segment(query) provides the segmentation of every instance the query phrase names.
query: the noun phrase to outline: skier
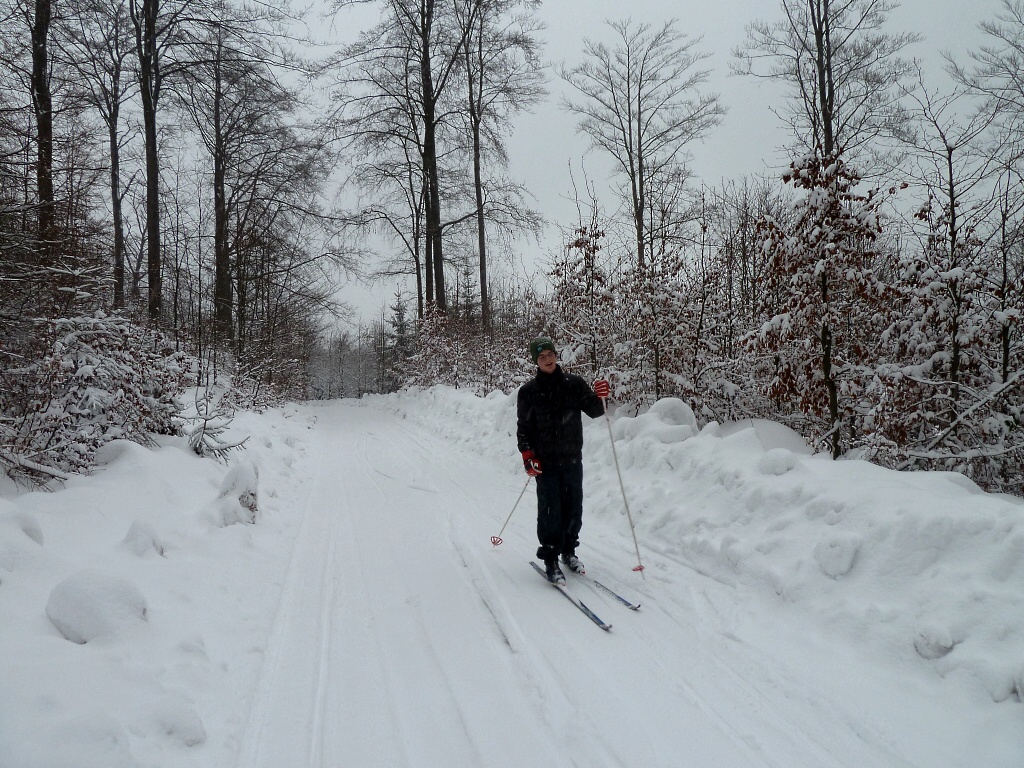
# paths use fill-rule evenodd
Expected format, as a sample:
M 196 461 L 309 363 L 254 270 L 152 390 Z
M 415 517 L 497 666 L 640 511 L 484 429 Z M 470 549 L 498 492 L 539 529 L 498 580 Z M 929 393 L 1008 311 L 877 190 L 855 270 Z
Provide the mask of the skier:
M 604 414 L 603 399 L 609 396 L 609 383 L 602 379 L 595 381 L 593 390 L 580 376 L 565 373 L 559 365 L 555 344 L 549 337 L 539 337 L 530 342 L 529 352 L 538 369 L 535 377 L 520 388 L 517 400 L 517 440 L 526 472 L 536 479 L 538 504 L 537 532 L 539 541 L 537 556 L 543 560 L 548 581 L 564 583 L 565 577 L 558 564 L 558 557 L 573 572 L 582 572 L 583 566 L 575 554 L 582 522 L 583 478 L 582 473 L 582 412 L 594 419 Z

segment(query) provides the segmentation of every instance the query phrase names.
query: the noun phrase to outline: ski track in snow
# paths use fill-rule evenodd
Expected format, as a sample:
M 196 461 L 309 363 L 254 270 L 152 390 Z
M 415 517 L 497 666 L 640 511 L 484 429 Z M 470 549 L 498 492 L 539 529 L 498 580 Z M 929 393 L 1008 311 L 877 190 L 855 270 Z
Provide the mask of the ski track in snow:
M 636 614 L 581 580 L 570 576 L 569 587 L 614 628 L 603 633 L 533 573 L 528 564 L 534 550 L 535 495 L 528 488 L 499 548 L 488 543 L 509 513 L 496 500 L 514 501 L 520 489 L 485 459 L 454 449 L 439 437 L 372 406 L 339 401 L 323 406 L 310 450 L 309 488 L 290 503 L 305 506 L 237 763 L 238 768 L 278 768 L 303 764 L 310 766 L 505 766 L 546 765 L 603 768 L 688 766 L 798 768 L 908 767 L 889 728 L 843 700 L 843 692 L 811 687 L 813 679 L 772 658 L 771 645 L 757 646 L 757 606 L 736 606 L 732 587 L 697 574 L 689 564 L 656 552 L 643 579 L 630 572 L 631 543 L 626 532 L 605 530 L 585 519 L 582 554 L 591 575 L 644 605 Z M 806 724 L 828 719 L 830 731 L 808 729 Z

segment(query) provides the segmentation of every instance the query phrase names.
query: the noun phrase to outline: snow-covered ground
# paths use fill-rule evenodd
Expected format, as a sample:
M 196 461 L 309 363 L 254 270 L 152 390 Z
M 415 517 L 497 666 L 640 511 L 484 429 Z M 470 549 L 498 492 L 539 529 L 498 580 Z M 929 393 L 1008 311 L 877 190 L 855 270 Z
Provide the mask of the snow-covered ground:
M 683 403 L 664 400 L 639 418 L 616 416 L 611 427 L 646 571 L 640 576 L 604 419 L 585 423 L 586 510 L 580 555 L 593 576 L 644 604 L 634 613 L 574 576 L 569 587 L 614 628 L 603 633 L 528 567 L 535 548 L 532 487 L 514 512 L 499 547 L 490 545 L 527 482 L 514 447 L 515 398 L 436 388 L 383 397 L 294 406 L 263 415 L 241 414 L 232 428 L 251 438 L 229 467 L 194 457 L 179 440 L 163 438 L 155 451 L 120 442 L 105 450 L 105 469 L 48 494 L 0 488 L 0 768 L 395 766 L 666 766 L 810 768 L 884 766 L 1020 768 L 1024 745 L 1024 505 L 1016 499 L 985 494 L 954 474 L 898 474 L 856 461 L 835 463 L 809 454 L 793 433 L 764 421 L 697 428 Z

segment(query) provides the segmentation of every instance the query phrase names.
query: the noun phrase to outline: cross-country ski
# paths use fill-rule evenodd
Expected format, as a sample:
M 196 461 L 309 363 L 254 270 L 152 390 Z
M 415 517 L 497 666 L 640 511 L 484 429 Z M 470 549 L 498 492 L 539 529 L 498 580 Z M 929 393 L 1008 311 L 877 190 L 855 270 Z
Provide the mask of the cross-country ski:
M 571 603 L 597 626 L 606 631 L 612 629 L 611 625 L 605 622 L 601 619 L 577 597 L 570 591 L 564 582 L 554 582 L 550 581 L 542 568 L 534 562 L 530 560 L 530 565 L 550 584 L 554 587 Z
M 596 579 L 584 573 L 579 576 L 584 582 L 589 583 L 629 609 L 636 611 L 641 607 L 639 603 L 633 602 Z

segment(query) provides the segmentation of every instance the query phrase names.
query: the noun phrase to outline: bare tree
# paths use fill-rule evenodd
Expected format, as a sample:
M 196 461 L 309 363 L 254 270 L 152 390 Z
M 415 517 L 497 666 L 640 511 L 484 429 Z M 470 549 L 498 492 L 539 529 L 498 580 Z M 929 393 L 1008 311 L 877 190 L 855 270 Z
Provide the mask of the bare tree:
M 163 305 L 162 294 L 160 195 L 160 152 L 157 117 L 168 74 L 173 71 L 169 57 L 187 13 L 195 12 L 195 0 L 129 0 L 129 14 L 135 29 L 135 51 L 138 61 L 138 81 L 143 117 L 143 131 L 145 147 L 146 217 L 147 274 L 148 284 L 148 307 L 150 320 L 159 323 Z
M 452 103 L 459 69 L 463 63 L 465 40 L 475 20 L 476 10 L 472 8 L 460 27 L 456 22 L 456 0 L 387 0 L 381 24 L 366 33 L 339 58 L 337 79 L 339 110 L 330 118 L 338 134 L 357 153 L 357 163 L 384 161 L 388 168 L 377 179 L 386 179 L 389 185 L 398 180 L 404 205 L 418 206 L 422 201 L 424 290 L 426 303 L 446 312 L 444 230 L 465 221 L 473 214 L 442 215 L 443 203 L 469 187 L 457 176 L 463 172 L 458 164 L 446 163 L 457 127 L 453 124 L 458 114 Z M 372 206 L 368 216 L 358 215 L 355 221 L 395 221 L 392 210 L 382 216 L 379 208 Z M 416 207 L 406 209 L 412 218 L 419 216 Z M 418 257 L 419 242 L 413 241 L 413 253 Z
M 113 307 L 119 308 L 125 305 L 125 228 L 123 210 L 125 191 L 121 179 L 121 150 L 128 137 L 122 133 L 121 110 L 133 95 L 132 81 L 127 76 L 130 56 L 134 54 L 127 0 L 111 3 L 100 0 L 89 0 L 68 22 L 58 42 L 63 66 L 76 72 L 80 97 L 98 113 L 106 129 L 109 160 L 109 180 L 113 233 Z
M 869 170 L 882 170 L 892 162 L 878 142 L 903 135 L 904 121 L 899 84 L 913 74 L 913 62 L 900 58 L 901 51 L 920 37 L 909 33 L 894 34 L 883 31 L 890 12 L 897 6 L 896 0 L 780 0 L 783 19 L 776 22 L 756 21 L 747 27 L 747 42 L 735 51 L 735 72 L 783 82 L 791 91 L 788 105 L 776 112 L 794 133 L 794 151 L 801 154 L 818 151 L 829 157 L 840 151 L 846 159 L 871 163 Z
M 53 12 L 51 0 L 34 0 L 23 8 L 31 33 L 31 68 L 30 85 L 35 123 L 36 157 L 36 177 L 38 254 L 42 263 L 48 267 L 52 259 L 56 236 L 54 229 L 55 209 L 53 178 L 53 103 L 50 85 L 50 64 L 51 26 Z
M 953 60 L 949 60 L 949 70 L 956 80 L 971 92 L 985 97 L 1009 130 L 1019 132 L 1024 131 L 1024 76 L 1020 64 L 1021 50 L 1024 45 L 1024 3 L 1019 0 L 1002 0 L 1002 11 L 992 20 L 983 21 L 978 27 L 989 39 L 990 43 L 969 54 L 974 67 L 968 67 Z
M 488 216 L 484 173 L 485 153 L 493 164 L 506 165 L 507 159 L 502 135 L 511 116 L 535 103 L 544 94 L 538 44 L 534 35 L 542 26 L 532 15 L 539 4 L 538 0 L 525 0 L 523 12 L 513 14 L 520 0 L 469 0 L 469 4 L 460 14 L 460 20 L 473 20 L 464 42 L 464 69 L 467 92 L 467 116 L 471 143 L 479 268 L 481 320 L 485 331 L 490 325 L 491 317 L 488 293 L 488 255 L 486 231 Z M 512 204 L 512 214 L 519 213 Z
M 993 121 L 993 111 L 984 109 L 972 112 L 962 107 L 965 96 L 961 91 L 940 95 L 929 90 L 922 82 L 913 97 L 917 129 L 911 141 L 912 150 L 918 161 L 918 177 L 927 193 L 927 200 L 915 217 L 928 225 L 919 247 L 927 266 L 936 271 L 937 277 L 929 280 L 930 286 L 941 286 L 941 300 L 935 302 L 941 309 L 930 318 L 930 325 L 944 336 L 941 346 L 949 351 L 948 365 L 942 365 L 943 384 L 948 388 L 948 407 L 955 409 L 960 398 L 961 367 L 965 361 L 967 347 L 979 341 L 968 317 L 979 297 L 976 293 L 986 267 L 980 263 L 984 241 L 996 234 L 994 230 L 986 233 L 986 221 L 998 206 L 998 200 L 983 188 L 989 184 L 995 162 L 983 140 Z
M 637 263 L 642 267 L 651 248 L 651 228 L 647 222 L 650 195 L 665 179 L 676 176 L 685 164 L 687 146 L 702 137 L 719 122 L 725 111 L 716 94 L 700 93 L 700 87 L 707 82 L 708 71 L 696 67 L 710 55 L 697 50 L 702 38 L 691 38 L 676 29 L 675 19 L 655 28 L 628 20 L 608 23 L 619 39 L 615 49 L 587 39 L 584 43 L 585 62 L 560 71 L 562 78 L 580 93 L 581 99 L 564 98 L 563 107 L 579 116 L 579 128 L 591 137 L 594 146 L 611 154 L 622 176 L 636 237 Z
M 433 268 L 427 258 L 425 239 L 426 178 L 424 172 L 420 111 L 417 107 L 419 91 L 419 67 L 411 58 L 402 38 L 387 34 L 385 29 L 379 27 L 365 34 L 330 65 L 335 87 L 333 95 L 336 107 L 327 119 L 332 131 L 343 144 L 351 157 L 351 171 L 344 186 L 363 190 L 370 200 L 359 203 L 358 210 L 343 217 L 348 224 L 361 229 L 370 229 L 398 242 L 402 251 L 401 266 L 385 268 L 385 274 L 414 274 L 417 287 L 418 318 L 423 318 L 426 302 L 433 303 Z
M 189 66 L 181 70 L 181 87 L 175 90 L 176 101 L 189 117 L 212 163 L 214 234 L 214 282 L 213 287 L 215 343 L 231 340 L 233 332 L 232 250 L 229 233 L 230 220 L 229 183 L 237 176 L 239 156 L 246 154 L 245 143 L 262 133 L 267 123 L 294 109 L 295 96 L 279 83 L 276 69 L 286 64 L 286 57 L 276 48 L 277 26 L 283 18 L 282 11 L 266 3 L 256 9 L 232 6 L 220 0 L 211 7 L 209 17 L 199 22 L 189 46 Z
M 444 266 L 438 144 L 438 129 L 446 117 L 442 107 L 460 60 L 463 43 L 473 19 L 460 30 L 447 18 L 455 9 L 444 0 L 389 0 L 388 4 L 393 22 L 400 27 L 419 66 L 419 107 L 422 120 L 422 158 L 426 189 L 425 212 L 427 260 L 432 269 L 434 300 L 439 310 L 447 312 Z

